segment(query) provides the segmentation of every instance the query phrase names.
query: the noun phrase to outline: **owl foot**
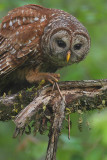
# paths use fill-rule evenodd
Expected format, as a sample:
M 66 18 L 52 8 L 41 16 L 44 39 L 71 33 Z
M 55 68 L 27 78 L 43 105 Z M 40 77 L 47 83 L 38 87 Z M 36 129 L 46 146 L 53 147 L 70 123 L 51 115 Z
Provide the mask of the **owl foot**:
M 59 81 L 60 77 L 60 74 L 51 73 L 47 73 L 47 77 L 46 75 L 45 80 L 50 82 L 51 84 L 55 84 L 54 83 Z
M 31 83 L 33 83 L 43 80 L 50 82 L 51 84 L 55 84 L 54 83 L 59 81 L 60 77 L 60 74 L 52 73 L 45 73 L 30 71 L 32 72 L 29 72 L 26 76 L 26 80 Z

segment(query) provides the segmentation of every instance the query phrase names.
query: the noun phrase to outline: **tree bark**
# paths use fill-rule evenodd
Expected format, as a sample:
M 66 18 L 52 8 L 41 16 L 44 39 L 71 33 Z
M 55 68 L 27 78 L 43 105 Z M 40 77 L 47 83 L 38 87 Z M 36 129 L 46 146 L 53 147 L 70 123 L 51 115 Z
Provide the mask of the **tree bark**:
M 22 110 L 23 110 L 24 116 L 22 113 L 22 122 L 24 118 L 24 124 L 27 118 L 28 119 L 32 117 L 35 113 L 38 110 L 45 105 L 51 108 L 52 107 L 54 103 L 58 101 L 60 97 L 60 96 L 58 91 L 56 87 L 52 92 L 52 86 L 48 85 L 37 91 L 35 88 L 27 90 L 23 90 L 18 93 L 11 95 L 3 95 L 0 99 L 0 121 L 11 120 L 9 119 L 14 119 L 17 114 Z M 58 83 L 61 91 L 62 96 L 65 96 L 66 106 L 68 109 L 69 107 L 71 113 L 76 112 L 77 109 L 84 110 L 88 110 L 99 109 L 107 106 L 107 79 L 103 79 L 105 80 L 92 80 L 76 81 L 72 81 L 62 82 Z

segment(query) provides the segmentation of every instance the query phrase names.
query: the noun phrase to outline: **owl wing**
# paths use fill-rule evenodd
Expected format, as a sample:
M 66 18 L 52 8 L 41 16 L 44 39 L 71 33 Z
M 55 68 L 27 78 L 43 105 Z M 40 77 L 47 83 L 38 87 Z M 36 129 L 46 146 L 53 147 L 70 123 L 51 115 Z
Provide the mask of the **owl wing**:
M 47 23 L 46 15 L 42 14 L 42 12 L 43 8 L 39 6 L 35 5 L 25 5 L 27 6 L 20 7 L 13 10 L 9 12 L 7 16 L 4 17 L 0 27 L 0 76 L 3 75 L 5 75 L 11 72 L 17 68 L 25 62 L 31 54 L 38 51 L 40 40 L 40 38 L 43 33 L 44 27 Z

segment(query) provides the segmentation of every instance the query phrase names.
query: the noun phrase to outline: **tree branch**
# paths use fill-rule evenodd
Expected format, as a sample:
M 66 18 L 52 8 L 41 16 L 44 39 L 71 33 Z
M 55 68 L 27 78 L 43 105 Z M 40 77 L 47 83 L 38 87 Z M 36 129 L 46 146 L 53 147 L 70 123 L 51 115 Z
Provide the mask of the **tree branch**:
M 59 100 L 60 96 L 58 92 L 57 88 L 54 88 L 54 91 L 52 91 L 52 86 L 50 86 L 48 85 L 37 91 L 35 88 L 27 90 L 23 90 L 18 93 L 11 95 L 7 95 L 9 96 L 4 95 L 1 97 L 0 98 L 0 121 L 3 121 L 13 119 L 25 106 L 25 108 L 22 113 L 21 112 L 23 118 L 21 119 L 25 119 L 24 122 L 25 124 L 26 119 L 28 119 L 34 115 L 36 110 L 34 109 L 36 108 L 40 109 L 44 105 L 48 106 L 48 108 L 52 107 L 52 106 L 55 102 Z M 71 112 L 75 112 L 77 108 L 83 110 L 90 110 L 97 109 L 101 107 L 107 106 L 107 79 L 103 79 L 105 80 L 94 80 L 76 81 L 60 82 L 59 85 L 60 90 L 62 95 L 65 96 L 66 106 L 66 107 L 70 109 Z M 26 112 L 26 115 L 23 115 L 24 112 Z

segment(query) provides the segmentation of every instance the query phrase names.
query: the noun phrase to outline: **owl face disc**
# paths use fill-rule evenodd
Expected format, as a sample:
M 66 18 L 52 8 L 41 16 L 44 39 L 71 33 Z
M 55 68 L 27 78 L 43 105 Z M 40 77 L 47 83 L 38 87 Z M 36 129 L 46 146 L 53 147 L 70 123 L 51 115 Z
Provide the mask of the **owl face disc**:
M 53 59 L 54 63 L 56 63 L 55 62 L 60 65 L 68 65 L 79 62 L 80 61 L 86 56 L 89 50 L 90 46 L 90 41 L 88 37 L 87 36 L 84 31 L 82 31 L 78 33 L 78 31 L 72 32 L 69 33 L 69 31 L 62 29 L 56 32 L 49 37 L 49 44 L 45 46 L 46 49 L 48 54 L 49 54 L 50 59 Z

